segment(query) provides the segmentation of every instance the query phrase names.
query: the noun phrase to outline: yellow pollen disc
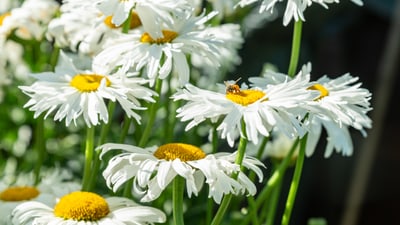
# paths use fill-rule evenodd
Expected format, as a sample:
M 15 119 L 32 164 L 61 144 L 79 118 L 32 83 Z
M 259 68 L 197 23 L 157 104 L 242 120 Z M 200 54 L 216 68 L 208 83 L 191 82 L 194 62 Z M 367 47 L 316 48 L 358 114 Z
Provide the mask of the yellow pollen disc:
M 311 86 L 307 89 L 310 90 L 316 90 L 320 92 L 320 96 L 315 99 L 314 100 L 316 101 L 322 99 L 322 98 L 327 96 L 329 95 L 329 91 L 322 85 L 320 84 L 316 84 Z
M 159 159 L 171 160 L 178 159 L 179 159 L 184 162 L 197 160 L 205 158 L 206 154 L 199 148 L 195 146 L 187 144 L 179 143 L 169 143 L 171 144 L 166 144 L 161 146 L 154 152 L 154 156 Z
M 0 25 L 1 27 L 5 18 L 11 15 L 11 13 L 9 12 L 7 12 L 1 15 L 0 16 Z
M 133 29 L 138 27 L 142 25 L 142 24 L 139 17 L 137 13 L 133 12 L 131 13 L 130 22 L 130 29 Z M 108 16 L 104 19 L 104 23 L 109 27 L 113 29 L 119 28 L 123 25 L 118 26 L 112 23 L 112 16 Z
M 77 89 L 81 92 L 90 92 L 97 91 L 98 87 L 99 87 L 102 80 L 102 79 L 106 79 L 106 86 L 110 86 L 111 82 L 104 76 L 95 74 L 78 74 L 73 77 L 73 78 L 70 83 L 71 86 L 76 88 Z
M 104 20 L 103 22 L 110 28 L 115 29 L 121 27 L 119 26 L 118 26 L 112 23 L 112 18 L 114 17 L 110 16 L 107 16 Z
M 27 187 L 11 187 L 6 189 L 0 193 L 0 200 L 7 201 L 18 201 L 29 200 L 34 198 L 38 196 L 40 192 L 34 187 L 30 187 L 26 186 Z
M 265 96 L 265 93 L 261 91 L 257 90 L 242 90 L 239 92 L 234 92 L 236 93 L 231 92 L 227 92 L 226 95 L 227 98 L 232 101 L 236 103 L 241 105 L 246 106 L 253 103 L 262 98 Z
M 78 221 L 97 221 L 103 218 L 109 214 L 110 210 L 108 204 L 104 198 L 94 193 L 89 192 L 77 191 L 64 196 L 59 201 L 54 208 L 54 212 L 55 216 L 60 217 L 66 219 L 70 219 Z
M 171 43 L 178 35 L 178 33 L 173 31 L 167 30 L 162 30 L 163 36 L 163 38 L 158 38 L 155 40 L 146 32 L 142 35 L 140 41 L 144 43 L 156 44 Z

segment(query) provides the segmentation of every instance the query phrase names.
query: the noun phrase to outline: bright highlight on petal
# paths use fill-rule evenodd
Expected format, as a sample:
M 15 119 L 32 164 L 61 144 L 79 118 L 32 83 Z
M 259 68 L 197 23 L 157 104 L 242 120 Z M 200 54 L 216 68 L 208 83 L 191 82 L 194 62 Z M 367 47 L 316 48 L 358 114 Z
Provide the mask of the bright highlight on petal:
M 34 187 L 31 187 L 28 186 L 24 187 L 11 187 L 6 189 L 0 193 L 0 200 L 7 201 L 19 201 L 28 200 L 32 199 L 36 197 L 40 194 L 39 190 Z
M 227 92 L 226 97 L 230 100 L 238 104 L 245 106 L 249 105 L 264 97 L 265 95 L 265 93 L 261 91 L 257 90 L 242 90 L 238 92 Z
M 159 159 L 171 160 L 179 159 L 184 162 L 189 161 L 199 160 L 205 158 L 206 154 L 199 148 L 195 146 L 187 144 L 179 143 L 169 143 L 171 144 L 166 144 L 161 146 L 154 152 L 154 156 Z
M 77 89 L 81 92 L 90 92 L 97 91 L 103 78 L 106 79 L 106 85 L 108 88 L 111 84 L 111 82 L 105 76 L 94 74 L 79 74 L 75 76 L 74 76 L 70 83 L 71 86 L 76 88 Z
M 140 41 L 143 43 L 158 44 L 171 43 L 178 35 L 178 33 L 170 30 L 162 30 L 163 38 L 158 38 L 154 40 L 150 35 L 150 34 L 146 32 L 141 36 Z
M 104 198 L 94 193 L 88 192 L 76 191 L 78 192 L 73 192 L 61 198 L 57 205 L 56 205 L 54 209 L 54 213 L 57 217 L 61 217 L 65 219 L 71 219 L 79 221 L 97 221 L 107 216 L 110 211 L 108 204 Z
M 316 84 L 311 86 L 307 89 L 310 90 L 316 90 L 320 92 L 320 96 L 315 99 L 314 100 L 316 101 L 321 99 L 329 95 L 329 91 L 322 85 L 320 84 Z

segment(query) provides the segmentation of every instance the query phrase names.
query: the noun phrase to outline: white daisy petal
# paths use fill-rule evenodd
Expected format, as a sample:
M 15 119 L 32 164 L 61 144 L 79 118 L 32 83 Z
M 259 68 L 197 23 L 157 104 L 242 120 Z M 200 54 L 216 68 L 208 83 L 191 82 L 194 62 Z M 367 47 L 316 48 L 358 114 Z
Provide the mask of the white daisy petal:
M 291 137 L 301 136 L 308 132 L 308 137 L 306 149 L 306 155 L 311 157 L 318 142 L 323 127 L 327 132 L 327 144 L 324 156 L 328 157 L 335 151 L 345 156 L 350 156 L 353 151 L 353 146 L 350 134 L 348 128 L 352 127 L 360 131 L 363 136 L 367 136 L 364 128 L 371 128 L 373 121 L 366 115 L 371 109 L 370 104 L 371 94 L 367 89 L 361 88 L 361 83 L 356 83 L 359 77 L 353 77 L 347 73 L 335 79 L 331 79 L 326 76 L 322 77 L 315 82 L 303 83 L 303 89 L 299 85 L 298 90 L 306 89 L 310 92 L 314 92 L 312 99 L 304 99 L 299 107 L 304 109 L 299 111 L 293 109 L 278 111 L 282 116 L 276 118 L 286 121 L 295 119 L 287 113 L 294 112 L 302 118 L 307 113 L 307 116 L 302 123 L 296 123 L 296 119 L 291 124 L 294 126 L 279 126 L 285 123 L 277 121 L 277 126 L 280 131 Z M 281 82 L 280 74 L 268 71 L 264 74 L 268 77 L 254 79 L 256 86 L 264 86 L 269 82 Z M 311 64 L 303 66 L 302 71 L 292 79 L 287 77 L 289 83 L 294 83 L 291 81 L 303 79 L 304 76 L 310 76 Z M 286 98 L 297 99 L 298 93 L 294 92 L 285 96 Z M 282 88 L 274 90 L 275 94 L 281 92 Z
M 114 224 L 119 225 L 134 224 L 141 225 L 157 223 L 162 223 L 166 221 L 166 217 L 164 213 L 158 209 L 146 206 L 142 206 L 128 199 L 120 197 L 116 197 L 104 198 L 94 193 L 88 192 L 76 191 L 68 194 L 62 197 L 56 205 L 52 208 L 42 203 L 33 201 L 24 203 L 15 208 L 12 215 L 14 224 L 19 224 L 23 225 L 28 224 L 66 225 L 103 225 Z
M 191 120 L 187 127 L 190 128 L 207 119 L 224 118 L 217 128 L 220 132 L 221 138 L 227 139 L 229 145 L 233 146 L 238 134 L 244 135 L 241 128 L 241 122 L 244 121 L 246 128 L 247 139 L 252 142 L 257 143 L 259 135 L 268 136 L 273 127 L 277 127 L 288 135 L 288 137 L 302 136 L 305 134 L 300 115 L 305 115 L 306 110 L 300 106 L 306 101 L 309 101 L 315 98 L 316 93 L 308 91 L 309 83 L 309 75 L 304 76 L 300 76 L 292 80 L 277 84 L 272 84 L 262 87 L 242 90 L 235 84 L 226 84 L 228 87 L 225 95 L 221 93 L 202 90 L 190 84 L 185 85 L 184 89 L 171 97 L 175 100 L 185 100 L 188 102 L 177 110 L 177 117 L 184 121 Z M 230 91 L 231 87 L 236 87 L 235 91 Z
M 287 26 L 293 18 L 296 22 L 300 19 L 305 22 L 304 14 L 303 16 L 304 11 L 314 3 L 317 3 L 328 9 L 327 4 L 336 3 L 340 2 L 337 0 L 286 0 L 286 7 L 283 18 L 283 26 Z M 279 2 L 283 2 L 283 0 L 240 0 L 236 6 L 244 7 L 253 3 L 261 1 L 259 12 L 262 13 L 266 11 L 272 13 L 275 8 L 275 4 Z M 361 0 L 352 0 L 352 2 L 362 7 L 363 3 Z
M 233 174 L 240 171 L 240 166 L 235 163 L 236 153 L 232 154 L 224 154 L 220 153 L 213 155 L 207 155 L 200 149 L 191 145 L 179 143 L 171 143 L 160 146 L 156 149 L 153 148 L 150 152 L 144 149 L 139 153 L 125 152 L 115 156 L 110 161 L 105 170 L 110 172 L 103 173 L 107 181 L 126 167 L 139 165 L 140 168 L 134 171 L 135 175 L 134 179 L 133 190 L 138 194 L 143 195 L 141 201 L 145 202 L 152 201 L 158 198 L 166 187 L 168 186 L 177 175 L 181 176 L 186 182 L 186 190 L 189 197 L 193 194 L 197 195 L 201 188 L 204 182 L 209 186 L 209 197 L 212 198 L 219 204 L 223 196 L 230 193 L 235 194 L 242 194 L 255 195 L 255 185 L 251 183 L 244 173 L 240 174 L 238 180 L 232 178 Z M 243 166 L 255 172 L 261 181 L 263 176 L 259 167 L 264 167 L 262 163 L 254 158 L 248 157 L 244 157 Z M 146 158 L 159 166 L 148 166 L 140 161 L 132 160 L 137 157 L 130 157 L 131 161 L 121 160 L 114 160 L 132 154 L 144 156 L 137 158 Z M 104 149 L 107 151 L 114 146 L 117 149 L 127 149 L 138 148 L 128 145 L 110 144 L 106 144 Z M 152 179 L 142 179 L 141 170 L 152 175 Z M 143 190 L 138 190 L 138 186 L 143 187 Z M 114 168 L 120 168 L 115 171 Z M 120 165 L 115 165 L 116 162 Z
M 224 43 L 215 38 L 206 28 L 205 23 L 215 15 L 214 11 L 207 15 L 203 14 L 195 18 L 189 10 L 178 14 L 182 16 L 173 17 L 167 16 L 162 24 L 158 24 L 156 20 L 152 19 L 155 15 L 148 12 L 150 8 L 153 10 L 157 8 L 152 1 L 144 0 L 138 4 L 141 11 L 137 13 L 147 20 L 143 21 L 144 29 L 141 34 L 136 33 L 124 34 L 112 41 L 111 45 L 95 56 L 93 64 L 101 68 L 102 71 L 111 71 L 120 66 L 128 70 L 132 68 L 137 71 L 145 69 L 144 73 L 150 80 L 152 86 L 157 78 L 164 79 L 171 74 L 172 70 L 176 72 L 182 85 L 189 81 L 189 63 L 187 59 L 188 55 L 197 55 L 210 61 L 207 65 L 200 63 L 196 65 L 217 69 L 223 59 L 218 55 L 219 49 L 224 48 Z M 171 2 L 171 0 L 164 0 L 163 3 Z
M 135 110 L 142 110 L 146 109 L 140 106 L 138 99 L 153 101 L 151 97 L 157 94 L 146 87 L 140 85 L 145 83 L 143 79 L 122 77 L 121 71 L 109 76 L 97 74 L 96 71 L 78 71 L 65 54 L 61 53 L 61 57 L 60 66 L 57 67 L 54 73 L 45 72 L 43 78 L 41 73 L 33 75 L 39 80 L 30 86 L 23 86 L 19 88 L 31 98 L 25 106 L 35 113 L 35 118 L 46 111 L 46 118 L 55 111 L 54 120 L 60 121 L 65 119 L 66 126 L 69 126 L 73 121 L 75 125 L 78 118 L 82 117 L 88 127 L 97 125 L 101 123 L 108 123 L 108 111 L 105 102 L 107 100 L 116 101 L 120 103 L 129 117 L 133 117 L 139 122 L 140 116 L 132 111 Z M 48 79 L 50 74 L 57 78 Z M 64 73 L 67 71 L 72 73 Z

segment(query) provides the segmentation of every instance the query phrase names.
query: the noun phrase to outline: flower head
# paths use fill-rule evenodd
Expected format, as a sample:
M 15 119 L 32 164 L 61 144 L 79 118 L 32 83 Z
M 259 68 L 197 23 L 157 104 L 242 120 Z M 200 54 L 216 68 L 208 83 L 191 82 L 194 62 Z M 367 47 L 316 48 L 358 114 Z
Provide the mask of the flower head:
M 154 37 L 149 30 L 145 30 L 140 34 L 138 33 L 126 34 L 115 40 L 116 43 L 105 49 L 94 58 L 94 65 L 110 71 L 119 66 L 126 68 L 132 67 L 137 71 L 144 69 L 147 76 L 153 84 L 157 77 L 161 79 L 166 78 L 174 70 L 178 74 L 181 84 L 186 84 L 189 80 L 189 65 L 187 61 L 187 56 L 195 52 L 213 63 L 208 65 L 218 68 L 220 59 L 218 55 L 219 47 L 222 43 L 214 38 L 213 35 L 204 28 L 204 23 L 215 15 L 214 12 L 205 16 L 193 17 L 190 13 L 183 19 L 176 19 L 171 23 L 164 23 L 162 26 L 162 37 Z
M 329 157 L 335 148 L 336 152 L 340 152 L 345 156 L 351 155 L 353 151 L 353 146 L 350 134 L 347 128 L 352 127 L 360 131 L 364 137 L 367 135 L 364 128 L 371 128 L 372 120 L 368 117 L 367 112 L 371 110 L 370 104 L 371 94 L 367 89 L 360 88 L 361 83 L 355 83 L 359 77 L 353 77 L 349 74 L 345 74 L 335 79 L 331 79 L 326 76 L 318 79 L 314 85 L 309 88 L 312 90 L 316 90 L 321 94 L 312 101 L 308 102 L 307 107 L 310 111 L 309 116 L 306 123 L 309 128 L 309 133 L 306 154 L 311 156 L 320 136 L 322 127 L 324 127 L 328 135 L 325 153 L 325 157 Z
M 41 181 L 36 185 L 34 185 L 34 178 L 32 173 L 24 174 L 19 174 L 17 177 L 13 178 L 14 182 L 10 182 L 9 179 L 4 178 L 0 182 L 0 225 L 8 225 L 12 222 L 10 216 L 13 209 L 20 204 L 32 200 L 50 205 L 55 205 L 57 198 L 69 192 L 79 190 L 80 186 L 78 183 L 70 181 L 65 181 L 70 178 L 65 172 L 58 170 L 53 171 L 44 171 Z
M 304 11 L 314 3 L 317 3 L 321 5 L 326 8 L 328 8 L 327 4 L 334 3 L 339 3 L 339 0 L 287 0 L 286 8 L 284 13 L 283 22 L 285 26 L 289 24 L 292 19 L 296 21 L 301 20 L 305 22 Z M 275 4 L 284 0 L 262 0 L 259 12 L 262 13 L 265 11 L 269 11 L 272 13 L 275 7 Z M 255 2 L 259 2 L 259 0 L 240 0 L 240 2 L 236 5 L 242 7 L 246 6 Z M 361 0 L 351 0 L 356 4 L 361 6 L 363 4 Z
M 99 147 L 102 151 L 102 155 L 112 149 L 119 149 L 125 152 L 113 157 L 109 162 L 103 174 L 108 186 L 115 191 L 119 189 L 123 183 L 132 178 L 134 179 L 133 190 L 135 193 L 144 194 L 141 200 L 145 202 L 157 199 L 161 193 L 176 176 L 180 176 L 185 179 L 187 192 L 190 198 L 192 194 L 197 195 L 205 181 L 209 186 L 209 197 L 219 204 L 223 196 L 230 193 L 237 195 L 247 193 L 253 196 L 256 192 L 256 187 L 243 172 L 240 171 L 240 166 L 234 163 L 235 159 L 236 153 L 220 153 L 207 155 L 199 148 L 192 145 L 180 143 L 170 143 L 158 147 L 144 148 L 121 144 L 106 144 Z M 259 161 L 250 157 L 245 157 L 243 161 L 243 166 L 254 171 L 258 176 L 261 182 L 263 176 L 261 171 L 258 167 L 264 165 Z M 237 179 L 230 177 L 235 173 L 239 174 Z
M 63 1 L 63 4 L 60 8 L 61 16 L 52 20 L 49 25 L 47 33 L 47 38 L 51 40 L 55 40 L 57 46 L 63 48 L 68 46 L 71 50 L 91 55 L 95 54 L 104 49 L 110 39 L 117 37 L 122 31 L 122 27 L 111 23 L 112 16 L 106 16 L 90 1 L 73 0 Z M 137 14 L 132 10 L 130 20 L 130 31 L 141 26 L 141 22 Z
M 52 208 L 42 203 L 33 201 L 22 204 L 15 208 L 12 215 L 14 224 L 49 224 L 60 225 L 64 224 L 77 225 L 83 223 L 87 225 L 130 224 L 147 224 L 157 222 L 166 222 L 165 214 L 159 210 L 151 207 L 141 206 L 128 199 L 120 197 L 116 197 L 104 198 L 99 195 L 90 192 L 76 191 L 63 196 L 56 205 Z
M 113 75 L 105 75 L 100 72 L 92 71 L 80 71 L 73 65 L 71 60 L 61 52 L 61 61 L 54 72 L 46 72 L 32 75 L 39 80 L 30 86 L 23 86 L 19 88 L 31 98 L 24 106 L 35 112 L 34 116 L 37 117 L 41 114 L 46 111 L 45 117 L 49 116 L 53 111 L 56 111 L 54 119 L 60 121 L 64 119 L 67 127 L 72 121 L 76 124 L 76 120 L 82 116 L 87 126 L 97 125 L 101 122 L 108 123 L 108 113 L 105 100 L 108 100 L 119 103 L 127 115 L 134 118 L 139 122 L 140 116 L 132 110 L 144 110 L 145 108 L 141 107 L 138 99 L 153 102 L 152 96 L 156 94 L 150 89 L 140 86 L 148 81 L 140 78 L 129 78 L 124 75 L 115 74 Z
M 161 0 L 157 1 L 147 0 L 126 0 L 122 1 L 118 0 L 97 0 L 97 6 L 104 15 L 108 16 L 112 16 L 111 22 L 119 27 L 129 16 L 132 9 L 138 14 L 141 21 L 146 30 L 150 30 L 149 31 L 152 37 L 158 38 L 163 36 L 162 31 L 160 28 L 162 23 L 167 22 L 171 23 L 173 21 L 173 17 L 181 17 L 184 13 L 184 11 L 189 10 L 189 6 L 185 0 Z
M 42 40 L 48 24 L 55 15 L 59 7 L 59 5 L 56 1 L 52 0 L 28 0 L 23 2 L 21 6 L 13 9 L 9 12 L 8 16 L 0 20 L 2 21 L 0 25 L 0 35 L 5 35 L 7 36 L 14 32 L 19 38 L 30 40 L 31 39 Z
M 221 124 L 216 129 L 221 131 L 221 137 L 227 140 L 230 146 L 233 146 L 235 139 L 241 131 L 241 121 L 244 120 L 248 140 L 258 144 L 258 135 L 269 136 L 269 133 L 273 127 L 277 127 L 289 137 L 303 136 L 305 132 L 298 117 L 299 106 L 305 100 L 312 99 L 315 94 L 307 91 L 306 88 L 309 81 L 309 76 L 300 76 L 293 80 L 274 85 L 269 85 L 261 88 L 241 89 L 235 84 L 227 83 L 228 87 L 226 93 L 215 92 L 201 89 L 190 84 L 186 85 L 184 89 L 179 91 L 172 98 L 175 100 L 187 100 L 186 104 L 177 110 L 178 114 L 182 121 L 190 121 L 185 130 L 190 129 L 207 119 L 210 119 L 215 122 L 218 118 L 223 117 Z M 234 92 L 230 89 L 235 86 Z
M 348 128 L 352 127 L 360 131 L 364 137 L 366 134 L 364 128 L 371 128 L 371 119 L 367 116 L 367 112 L 371 110 L 370 105 L 371 94 L 367 89 L 361 88 L 361 83 L 356 83 L 359 77 L 353 77 L 349 74 L 345 74 L 335 79 L 331 79 L 326 76 L 322 77 L 316 81 L 308 84 L 307 90 L 311 92 L 315 92 L 319 94 L 313 98 L 303 102 L 302 108 L 304 109 L 303 113 L 307 113 L 307 116 L 303 124 L 308 132 L 308 137 L 306 149 L 306 153 L 308 156 L 312 155 L 317 144 L 320 138 L 321 132 L 323 127 L 327 132 L 327 144 L 325 152 L 325 157 L 329 157 L 335 148 L 336 152 L 340 152 L 345 156 L 351 155 L 353 151 L 353 146 L 350 134 Z M 285 79 L 289 79 L 287 75 L 266 70 L 265 77 L 259 78 L 253 78 L 252 80 L 256 86 L 262 86 L 268 83 L 278 83 Z M 311 72 L 311 63 L 303 66 L 302 71 L 296 76 L 302 76 Z

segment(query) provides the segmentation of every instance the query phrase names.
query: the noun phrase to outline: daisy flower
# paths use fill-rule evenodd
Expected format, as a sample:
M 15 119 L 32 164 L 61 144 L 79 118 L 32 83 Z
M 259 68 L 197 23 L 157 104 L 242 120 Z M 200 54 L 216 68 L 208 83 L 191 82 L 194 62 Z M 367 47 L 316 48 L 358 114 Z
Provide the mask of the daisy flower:
M 173 17 L 176 16 L 180 17 L 183 15 L 184 11 L 189 10 L 189 6 L 185 0 L 160 0 L 156 1 L 150 0 L 126 0 L 122 1 L 118 0 L 98 0 L 96 4 L 99 9 L 107 16 L 112 16 L 111 22 L 116 25 L 119 26 L 129 17 L 129 13 L 133 10 L 138 14 L 141 21 L 146 30 L 148 30 L 150 34 L 153 38 L 161 38 L 163 34 L 160 28 L 163 22 L 167 22 L 171 23 L 174 21 Z
M 101 152 L 101 157 L 110 150 L 115 149 L 124 151 L 112 158 L 103 172 L 103 175 L 109 188 L 115 192 L 127 181 L 132 178 L 134 182 L 133 187 L 134 192 L 140 194 L 144 194 L 140 201 L 147 202 L 157 199 L 161 193 L 176 176 L 180 176 L 184 178 L 186 182 L 187 193 L 190 198 L 192 194 L 197 195 L 205 181 L 209 186 L 209 198 L 213 198 L 215 202 L 219 204 L 223 196 L 230 193 L 238 195 L 247 193 L 253 196 L 256 192 L 256 187 L 246 175 L 240 171 L 240 166 L 234 163 L 237 153 L 220 153 L 207 155 L 199 148 L 192 145 L 180 143 L 170 143 L 158 147 L 142 148 L 134 146 L 121 144 L 110 144 L 100 145 Z M 261 183 L 263 175 L 259 167 L 263 167 L 262 163 L 256 159 L 251 157 L 245 156 L 242 165 L 246 168 L 253 170 L 258 176 Z M 239 174 L 237 179 L 232 178 L 232 174 Z
M 327 4 L 334 3 L 339 3 L 339 0 L 287 0 L 286 8 L 284 13 L 283 22 L 284 26 L 287 26 L 293 18 L 296 21 L 301 20 L 305 22 L 304 11 L 314 3 L 317 3 L 321 5 L 326 8 L 328 8 Z M 261 0 L 261 5 L 258 13 L 262 13 L 268 10 L 271 14 L 275 8 L 275 4 L 284 0 Z M 260 2 L 260 0 L 241 0 L 236 6 L 244 7 L 251 4 L 255 2 Z M 363 2 L 360 0 L 352 0 L 356 5 L 363 6 Z
M 219 65 L 219 47 L 223 42 L 218 41 L 204 28 L 204 24 L 211 18 L 216 15 L 214 11 L 206 16 L 202 15 L 198 17 L 194 17 L 189 13 L 185 19 L 177 19 L 170 23 L 163 24 L 162 28 L 163 38 L 155 38 L 147 31 L 140 34 L 128 34 L 124 35 L 119 39 L 115 40 L 115 44 L 107 48 L 94 58 L 94 64 L 107 70 L 112 70 L 116 67 L 120 66 L 125 67 L 133 67 L 137 72 L 143 68 L 146 69 L 145 73 L 151 81 L 152 86 L 157 77 L 163 79 L 167 77 L 173 69 L 177 72 L 181 84 L 186 84 L 189 80 L 189 65 L 186 57 L 194 52 L 214 63 L 210 66 L 217 68 Z
M 28 0 L 23 2 L 23 3 L 20 7 L 12 9 L 2 21 L 2 24 L 0 24 L 0 35 L 4 35 L 8 36 L 14 33 L 20 38 L 28 40 L 33 39 L 38 40 L 42 40 L 48 24 L 55 15 L 59 7 L 59 5 L 56 1 L 52 0 Z
M 366 137 L 366 132 L 363 128 L 371 128 L 372 120 L 367 116 L 367 112 L 371 110 L 370 104 L 371 94 L 367 89 L 360 88 L 361 83 L 356 83 L 359 77 L 353 77 L 349 74 L 345 74 L 337 78 L 331 79 L 325 76 L 317 80 L 315 84 L 310 87 L 311 90 L 319 90 L 320 96 L 313 101 L 309 101 L 307 107 L 310 111 L 309 116 L 306 122 L 309 132 L 306 153 L 309 157 L 313 152 L 320 137 L 322 127 L 327 131 L 327 144 L 324 156 L 328 157 L 333 153 L 334 149 L 338 152 L 345 156 L 352 156 L 353 148 L 352 140 L 348 128 L 352 127 L 360 131 L 363 136 Z
M 61 52 L 61 60 L 55 70 L 55 72 L 48 72 L 32 74 L 38 81 L 34 82 L 31 86 L 21 86 L 20 89 L 31 98 L 24 106 L 35 112 L 34 117 L 36 118 L 46 111 L 45 118 L 55 111 L 54 120 L 59 121 L 64 119 L 67 127 L 73 121 L 75 125 L 78 118 L 82 117 L 88 127 L 95 126 L 101 122 L 108 123 L 108 112 L 105 100 L 118 102 L 129 118 L 133 118 L 140 123 L 140 116 L 132 110 L 144 110 L 145 108 L 140 106 L 139 98 L 149 102 L 155 101 L 151 97 L 156 94 L 151 90 L 140 85 L 147 83 L 147 81 L 141 78 L 129 78 L 124 74 L 105 75 L 100 71 L 94 68 L 94 71 L 81 71 L 75 68 L 71 60 L 65 54 Z
M 341 152 L 345 156 L 351 155 L 353 151 L 353 146 L 351 137 L 348 128 L 352 127 L 360 131 L 365 138 L 366 134 L 364 128 L 371 128 L 371 119 L 367 116 L 367 112 L 371 110 L 370 105 L 371 93 L 366 89 L 360 87 L 362 83 L 356 83 L 359 77 L 353 77 L 349 74 L 345 74 L 335 79 L 330 79 L 326 75 L 314 82 L 310 82 L 308 89 L 310 91 L 316 91 L 320 94 L 316 98 L 304 102 L 303 107 L 307 113 L 307 118 L 303 123 L 308 132 L 308 136 L 306 150 L 306 155 L 311 156 L 320 138 L 322 127 L 327 131 L 327 144 L 325 152 L 325 157 L 329 157 L 335 148 L 337 152 Z M 284 79 L 288 79 L 287 75 L 270 71 L 267 71 L 263 78 L 251 78 L 255 86 L 263 86 L 267 83 L 279 83 Z M 303 66 L 302 71 L 297 76 L 307 74 L 311 71 L 311 63 Z
M 166 218 L 165 214 L 161 211 L 155 208 L 139 205 L 131 200 L 120 197 L 114 197 L 104 198 L 97 194 L 89 192 L 76 191 L 63 196 L 53 208 L 43 203 L 32 201 L 24 203 L 15 208 L 12 215 L 14 224 L 22 225 L 29 224 L 45 224 L 62 225 L 66 224 L 73 225 L 83 224 L 88 225 L 106 225 L 113 224 L 126 225 L 133 224 L 142 225 L 165 222 Z
M 28 201 L 33 200 L 47 204 L 52 205 L 56 204 L 56 199 L 72 191 L 80 190 L 80 186 L 77 182 L 65 181 L 71 177 L 63 171 L 57 170 L 49 170 L 44 172 L 42 178 L 38 185 L 34 185 L 34 177 L 32 173 L 24 174 L 20 174 L 15 178 L 16 180 L 12 182 L 5 177 L 0 182 L 0 225 L 8 225 L 12 222 L 10 216 L 13 209 L 20 204 Z
M 190 121 L 186 128 L 188 130 L 207 119 L 215 122 L 222 117 L 223 119 L 217 130 L 221 131 L 221 137 L 227 140 L 229 145 L 233 147 L 235 139 L 239 134 L 243 135 L 241 128 L 241 122 L 244 121 L 248 140 L 257 144 L 259 135 L 268 136 L 273 127 L 277 127 L 289 137 L 303 136 L 305 132 L 297 115 L 292 112 L 299 110 L 299 107 L 303 102 L 314 98 L 316 94 L 305 90 L 309 83 L 309 75 L 305 76 L 299 76 L 295 79 L 274 85 L 263 86 L 262 88 L 245 89 L 241 90 L 237 84 L 233 83 L 227 83 L 226 93 L 216 92 L 201 89 L 189 84 L 172 96 L 173 100 L 184 100 L 188 102 L 177 110 L 177 117 L 181 118 L 181 121 Z
M 96 54 L 103 49 L 109 39 L 116 37 L 121 33 L 122 27 L 111 23 L 112 17 L 110 16 L 105 16 L 91 1 L 71 0 L 64 0 L 62 5 L 60 8 L 61 16 L 52 20 L 49 25 L 46 35 L 48 39 L 55 40 L 57 46 L 63 48 L 68 47 L 73 51 L 77 51 L 91 55 Z M 131 15 L 130 30 L 141 26 L 141 22 L 137 14 L 132 11 Z

